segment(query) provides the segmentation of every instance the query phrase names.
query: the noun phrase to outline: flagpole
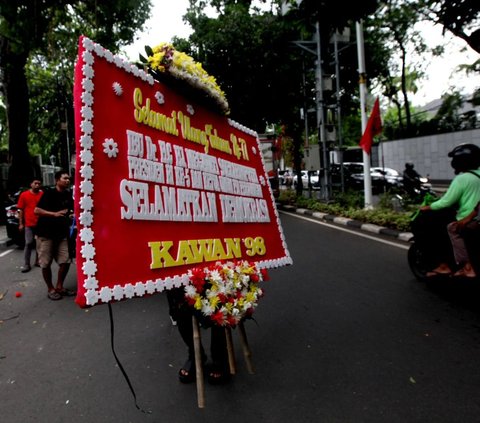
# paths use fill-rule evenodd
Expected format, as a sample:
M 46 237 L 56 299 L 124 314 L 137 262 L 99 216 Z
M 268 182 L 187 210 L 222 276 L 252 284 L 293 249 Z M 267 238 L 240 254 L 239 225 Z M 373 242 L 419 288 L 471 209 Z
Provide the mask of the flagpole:
M 356 22 L 357 48 L 359 71 L 359 87 L 361 111 L 362 134 L 364 133 L 367 125 L 366 102 L 367 87 L 366 86 L 366 73 L 364 49 L 363 24 L 361 20 Z M 364 176 L 364 205 L 365 209 L 373 209 L 371 176 L 370 169 L 370 155 L 368 154 L 362 149 L 363 156 Z

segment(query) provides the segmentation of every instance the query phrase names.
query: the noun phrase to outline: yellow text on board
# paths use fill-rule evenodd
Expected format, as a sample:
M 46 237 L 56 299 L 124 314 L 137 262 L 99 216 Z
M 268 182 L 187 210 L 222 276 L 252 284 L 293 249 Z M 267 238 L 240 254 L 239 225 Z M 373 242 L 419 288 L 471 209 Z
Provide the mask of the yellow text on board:
M 181 134 L 184 140 L 202 145 L 205 153 L 209 153 L 210 148 L 234 156 L 239 160 L 250 161 L 246 140 L 231 133 L 228 139 L 222 138 L 212 124 L 206 123 L 203 128 L 194 127 L 189 116 L 180 111 L 171 111 L 170 116 L 153 109 L 151 104 L 154 104 L 150 98 L 143 99 L 143 94 L 140 88 L 134 88 L 133 96 L 134 116 L 135 121 L 154 129 L 177 137 Z

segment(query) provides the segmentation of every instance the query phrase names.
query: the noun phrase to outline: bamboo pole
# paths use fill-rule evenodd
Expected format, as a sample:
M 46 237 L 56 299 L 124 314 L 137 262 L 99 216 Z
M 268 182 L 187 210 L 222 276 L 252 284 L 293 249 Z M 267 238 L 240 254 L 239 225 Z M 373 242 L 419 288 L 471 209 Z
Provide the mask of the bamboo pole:
M 233 346 L 232 335 L 231 328 L 229 327 L 225 327 L 225 333 L 227 346 L 228 358 L 229 362 L 230 372 L 231 376 L 236 374 L 236 363 L 234 351 Z
M 197 398 L 197 403 L 199 408 L 205 408 L 205 389 L 204 382 L 202 361 L 201 352 L 201 340 L 199 326 L 198 322 L 195 316 L 193 314 L 192 319 L 193 332 L 194 350 L 195 358 L 196 376 Z
M 239 327 L 240 339 L 245 361 L 246 362 L 247 370 L 249 374 L 255 374 L 255 370 L 252 361 L 252 355 L 251 350 L 249 346 L 245 329 L 244 324 L 243 322 L 240 322 L 238 326 Z

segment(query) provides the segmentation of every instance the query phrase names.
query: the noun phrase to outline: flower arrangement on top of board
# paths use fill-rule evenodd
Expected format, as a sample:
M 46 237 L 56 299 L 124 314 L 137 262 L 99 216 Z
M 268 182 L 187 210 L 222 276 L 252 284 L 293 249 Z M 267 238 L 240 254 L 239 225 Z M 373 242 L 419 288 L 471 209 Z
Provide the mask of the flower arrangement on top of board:
M 176 80 L 185 82 L 195 90 L 190 90 L 186 95 L 194 95 L 198 101 L 205 103 L 210 107 L 217 108 L 223 115 L 229 115 L 229 105 L 224 93 L 217 83 L 215 78 L 207 73 L 203 68 L 201 63 L 196 62 L 193 58 L 186 54 L 175 49 L 172 44 L 163 42 L 152 48 L 146 45 L 145 49 L 147 57 L 140 55 L 141 62 L 139 65 L 147 67 L 154 78 L 164 81 L 170 77 L 169 83 Z M 185 92 L 187 90 L 176 83 L 175 89 Z M 198 95 L 200 91 L 204 95 Z
M 259 283 L 268 279 L 267 269 L 259 269 L 255 263 L 244 260 L 224 263 L 218 262 L 208 267 L 191 269 L 188 273 L 191 283 L 184 288 L 186 302 L 210 324 L 227 327 L 234 327 L 244 319 L 251 317 L 258 304 L 258 300 L 263 296 L 263 290 L 259 287 Z

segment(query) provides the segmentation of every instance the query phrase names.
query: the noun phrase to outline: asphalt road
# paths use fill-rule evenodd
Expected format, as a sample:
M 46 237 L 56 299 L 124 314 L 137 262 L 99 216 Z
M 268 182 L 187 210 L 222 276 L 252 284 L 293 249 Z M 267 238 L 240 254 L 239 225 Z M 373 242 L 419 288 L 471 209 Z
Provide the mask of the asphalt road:
M 22 251 L 0 250 L 0 419 L 2 423 L 59 422 L 139 422 L 285 422 L 374 422 L 478 422 L 480 418 L 480 373 L 479 369 L 480 325 L 479 290 L 475 285 L 445 283 L 424 285 L 414 280 L 407 267 L 405 246 L 386 243 L 282 213 L 282 222 L 294 265 L 270 271 L 271 281 L 265 283 L 266 295 L 255 314 L 256 322 L 247 322 L 246 326 L 256 371 L 255 375 L 247 374 L 235 335 L 239 371 L 228 386 L 206 386 L 206 408 L 197 408 L 195 385 L 180 385 L 176 375 L 186 353 L 176 329 L 169 321 L 166 298 L 163 294 L 113 304 L 116 351 L 135 389 L 139 407 L 152 412 L 146 415 L 135 408 L 133 397 L 110 350 L 110 324 L 107 306 L 97 306 L 87 310 L 79 309 L 69 297 L 55 303 L 48 300 L 38 267 L 26 274 L 19 273 Z M 75 273 L 73 268 L 65 286 L 75 287 Z

